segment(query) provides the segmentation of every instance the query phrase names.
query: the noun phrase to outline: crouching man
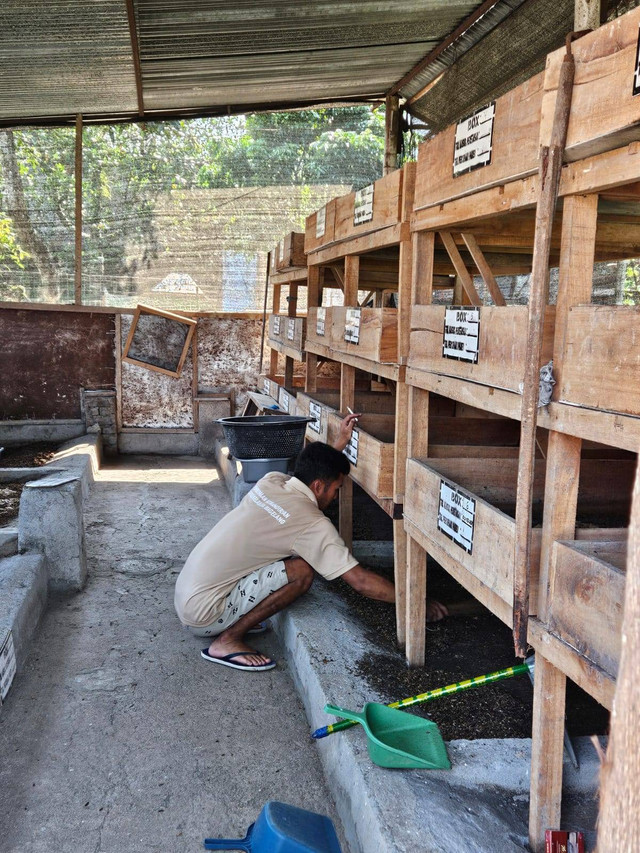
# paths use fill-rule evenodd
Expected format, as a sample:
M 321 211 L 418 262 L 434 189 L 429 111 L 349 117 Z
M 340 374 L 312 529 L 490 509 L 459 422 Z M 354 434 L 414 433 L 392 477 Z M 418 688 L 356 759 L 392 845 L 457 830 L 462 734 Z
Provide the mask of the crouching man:
M 262 671 L 276 667 L 275 662 L 246 644 L 245 634 L 259 632 L 263 621 L 288 606 L 310 588 L 315 571 L 330 581 L 340 577 L 356 591 L 369 598 L 391 603 L 395 601 L 394 586 L 389 580 L 361 566 L 348 549 L 324 511 L 337 496 L 350 467 L 349 460 L 337 449 L 318 441 L 307 446 L 297 458 L 293 477 L 273 471 L 261 479 L 236 508 L 219 521 L 190 554 L 176 582 L 175 607 L 180 619 L 195 635 L 212 639 L 210 645 L 200 653 L 208 661 L 241 670 Z M 346 446 L 356 416 L 348 416 L 343 423 L 337 446 Z M 432 601 L 429 616 L 436 619 L 446 615 L 446 608 Z

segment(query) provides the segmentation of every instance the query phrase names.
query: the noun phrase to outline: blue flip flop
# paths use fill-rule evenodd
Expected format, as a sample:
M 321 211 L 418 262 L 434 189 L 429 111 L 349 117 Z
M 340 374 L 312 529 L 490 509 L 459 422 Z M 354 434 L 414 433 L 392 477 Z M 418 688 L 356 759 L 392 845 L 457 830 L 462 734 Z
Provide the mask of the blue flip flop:
M 265 664 L 255 666 L 235 663 L 233 659 L 242 656 L 247 656 L 252 652 L 236 652 L 219 658 L 210 655 L 207 648 L 201 650 L 201 655 L 205 660 L 235 669 L 245 671 L 263 671 L 273 669 L 277 665 L 275 661 L 270 660 Z

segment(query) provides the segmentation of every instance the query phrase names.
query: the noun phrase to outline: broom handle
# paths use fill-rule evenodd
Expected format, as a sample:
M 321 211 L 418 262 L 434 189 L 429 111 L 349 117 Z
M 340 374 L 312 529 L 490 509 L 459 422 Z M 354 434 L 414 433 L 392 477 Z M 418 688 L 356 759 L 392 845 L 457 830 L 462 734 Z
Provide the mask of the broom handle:
M 432 700 L 447 695 L 463 691 L 481 685 L 506 679 L 530 671 L 526 662 L 485 675 L 477 677 L 431 690 L 424 693 L 391 703 L 387 706 L 393 708 L 402 708 Z M 319 728 L 312 734 L 312 738 L 320 739 L 338 731 L 346 729 L 359 723 L 348 720 L 344 720 Z

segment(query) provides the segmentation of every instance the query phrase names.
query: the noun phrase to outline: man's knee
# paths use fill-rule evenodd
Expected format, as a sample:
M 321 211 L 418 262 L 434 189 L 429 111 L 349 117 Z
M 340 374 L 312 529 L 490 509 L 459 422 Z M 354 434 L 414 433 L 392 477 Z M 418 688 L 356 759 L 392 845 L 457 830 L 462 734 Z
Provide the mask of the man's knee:
M 310 564 L 300 557 L 291 557 L 284 561 L 287 575 L 289 583 L 297 583 L 305 591 L 309 589 L 313 581 L 314 575 L 314 571 Z

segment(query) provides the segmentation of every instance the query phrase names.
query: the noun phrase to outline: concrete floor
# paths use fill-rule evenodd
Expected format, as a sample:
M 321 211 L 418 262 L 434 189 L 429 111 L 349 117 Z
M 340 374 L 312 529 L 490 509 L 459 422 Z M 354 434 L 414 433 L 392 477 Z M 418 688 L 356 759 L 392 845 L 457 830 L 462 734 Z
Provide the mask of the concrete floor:
M 75 597 L 50 602 L 25 668 L 15 682 L 0 715 L 0 849 L 5 853 L 137 853 L 198 851 L 205 836 L 241 837 L 268 799 L 277 799 L 329 815 L 339 825 L 301 704 L 274 633 L 257 638 L 259 648 L 279 659 L 279 668 L 261 674 L 244 674 L 208 664 L 198 656 L 203 643 L 182 630 L 171 606 L 175 578 L 191 548 L 230 507 L 227 491 L 214 466 L 196 458 L 129 457 L 100 471 L 87 508 L 86 527 L 90 577 L 86 589 Z M 339 829 L 345 853 L 349 850 Z

